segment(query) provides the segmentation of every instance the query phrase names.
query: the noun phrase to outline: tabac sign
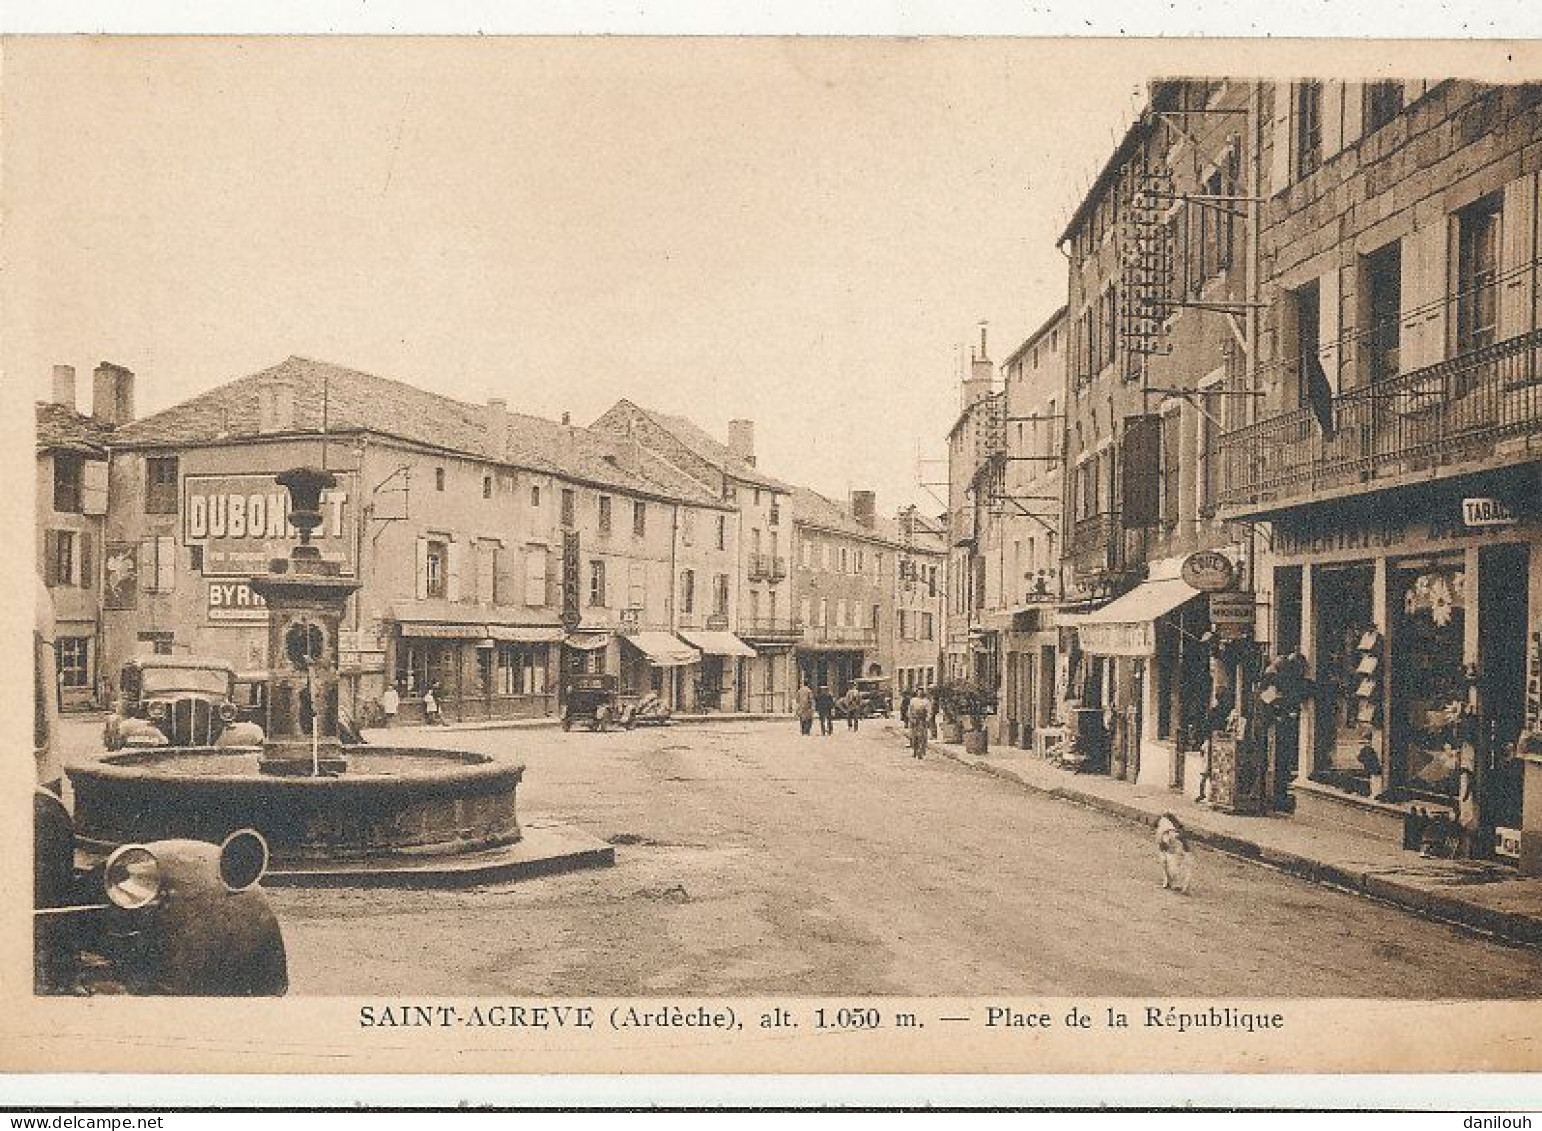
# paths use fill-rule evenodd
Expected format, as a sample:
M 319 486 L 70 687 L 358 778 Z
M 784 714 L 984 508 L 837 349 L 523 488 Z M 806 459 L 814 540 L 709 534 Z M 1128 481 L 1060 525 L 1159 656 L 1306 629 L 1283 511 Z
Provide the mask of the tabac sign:
M 203 575 L 211 577 L 246 577 L 267 572 L 269 559 L 287 556 L 299 533 L 288 521 L 288 494 L 271 473 L 219 475 L 191 475 L 184 477 L 184 539 L 187 545 L 203 547 Z M 337 562 L 344 574 L 353 574 L 357 512 L 357 474 L 340 471 L 336 487 L 321 494 L 322 523 L 311 538 L 326 560 Z

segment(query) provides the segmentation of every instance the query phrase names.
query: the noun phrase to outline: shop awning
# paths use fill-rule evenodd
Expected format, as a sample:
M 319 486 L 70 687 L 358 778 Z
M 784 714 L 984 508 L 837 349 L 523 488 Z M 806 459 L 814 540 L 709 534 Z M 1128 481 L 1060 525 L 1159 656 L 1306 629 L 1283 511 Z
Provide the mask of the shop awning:
M 1083 614 L 1060 614 L 1060 626 L 1073 628 L 1077 631 L 1082 650 L 1095 655 L 1149 655 L 1155 651 L 1154 620 L 1175 610 L 1201 592 L 1180 579 L 1146 581 L 1102 608 Z
M 641 631 L 630 635 L 625 635 L 620 638 L 643 654 L 653 666 L 664 667 L 683 666 L 699 662 L 701 654 L 698 650 L 686 644 L 671 633 L 660 631 Z
M 704 654 L 719 656 L 753 658 L 757 653 L 731 632 L 722 630 L 700 631 L 691 631 L 681 630 L 679 635 L 686 641 L 700 650 Z
M 402 623 L 399 628 L 403 638 L 461 640 L 483 638 L 486 634 L 484 624 Z
M 536 626 L 488 624 L 487 629 L 487 636 L 496 642 L 513 643 L 553 643 L 563 639 L 563 632 L 560 626 Z
M 563 641 L 566 646 L 577 650 L 592 651 L 604 649 L 608 645 L 610 637 L 610 632 L 577 632 L 565 636 Z

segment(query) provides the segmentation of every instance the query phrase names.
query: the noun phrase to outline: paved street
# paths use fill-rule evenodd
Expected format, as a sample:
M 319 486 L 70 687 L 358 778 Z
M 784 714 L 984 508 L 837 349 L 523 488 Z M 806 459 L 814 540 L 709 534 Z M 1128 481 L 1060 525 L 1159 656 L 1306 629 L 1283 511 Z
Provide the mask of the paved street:
M 301 994 L 638 995 L 703 994 L 1020 994 L 1518 997 L 1542 995 L 1542 954 L 1504 946 L 1202 849 L 1192 896 L 1164 893 L 1149 833 L 1112 817 L 1028 792 L 934 755 L 918 765 L 886 725 L 801 739 L 793 724 L 744 722 L 597 736 L 544 730 L 432 733 L 428 743 L 506 754 L 528 763 L 521 812 L 554 817 L 617 843 L 616 867 L 462 891 L 273 890 L 290 948 L 292 990 Z

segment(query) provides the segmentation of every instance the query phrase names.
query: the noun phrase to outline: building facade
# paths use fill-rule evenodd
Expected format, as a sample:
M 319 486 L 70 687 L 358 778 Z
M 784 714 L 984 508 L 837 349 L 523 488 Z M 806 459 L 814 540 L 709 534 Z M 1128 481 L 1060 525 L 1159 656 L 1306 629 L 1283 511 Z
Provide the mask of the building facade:
M 1542 798 L 1526 782 L 1526 751 L 1542 749 L 1542 474 L 1542 372 L 1539 368 L 1538 175 L 1542 160 L 1542 86 L 1499 87 L 1451 80 L 1360 84 L 1312 81 L 1278 85 L 1262 137 L 1267 181 L 1260 268 L 1264 315 L 1253 417 L 1220 440 L 1220 517 L 1269 525 L 1275 554 L 1260 588 L 1268 593 L 1274 652 L 1304 655 L 1318 693 L 1280 736 L 1277 759 L 1300 804 L 1396 836 L 1404 810 L 1416 803 L 1456 812 L 1473 855 L 1519 860 L 1524 872 L 1542 874 Z
M 502 399 L 475 406 L 343 367 L 293 357 L 279 366 L 226 385 L 113 433 L 106 554 L 124 560 L 130 581 L 104 610 L 104 653 L 115 666 L 139 651 L 174 652 L 223 657 L 242 669 L 260 669 L 266 653 L 266 611 L 245 583 L 295 538 L 275 475 L 298 464 L 324 465 L 339 481 L 326 495 L 318 544 L 361 588 L 348 604 L 342 653 L 346 703 L 365 717 L 388 683 L 398 686 L 402 721 L 420 721 L 424 694 L 433 687 L 449 720 L 551 715 L 560 712 L 564 671 L 585 670 L 618 674 L 624 694 L 658 693 L 676 708 L 693 709 L 703 700 L 702 653 L 676 635 L 684 608 L 712 607 L 714 583 L 733 571 L 733 551 L 719 548 L 716 525 L 722 517 L 724 548 L 737 539 L 734 511 L 646 451 L 576 427 L 509 412 Z M 724 616 L 735 612 L 730 587 Z
M 898 533 L 891 575 L 894 588 L 893 665 L 896 695 L 903 690 L 935 686 L 940 674 L 947 549 L 946 529 L 911 506 L 903 509 L 893 519 Z
M 67 364 L 53 367 L 53 400 L 36 405 L 36 492 L 37 570 L 53 602 L 56 625 L 56 658 L 61 705 L 65 709 L 95 707 L 106 701 L 105 670 L 100 663 L 103 578 L 115 579 L 113 562 L 104 562 L 103 526 L 108 504 L 108 458 L 106 442 L 115 426 L 133 419 L 133 372 L 105 361 L 96 368 L 94 412 L 88 416 L 76 410 L 76 370 Z
M 799 636 L 788 565 L 793 525 L 792 487 L 756 467 L 753 420 L 730 421 L 728 444 L 721 443 L 691 420 L 647 409 L 623 398 L 592 424 L 591 429 L 625 443 L 638 444 L 736 513 L 736 536 L 721 516 L 713 521 L 712 540 L 724 541 L 735 562 L 726 582 L 737 614 L 730 623 L 716 607 L 723 603 L 714 577 L 714 608 L 681 623 L 689 638 L 704 650 L 704 667 L 721 675 L 707 705 L 726 710 L 781 714 L 790 711 L 793 673 L 792 649 Z M 727 673 L 733 676 L 732 694 L 721 694 Z
M 997 687 L 999 668 L 996 636 L 984 631 L 981 620 L 984 611 L 999 594 L 993 594 L 989 547 L 994 498 L 1001 495 L 1005 464 L 1005 394 L 996 386 L 994 367 L 987 354 L 984 330 L 979 348 L 971 357 L 960 387 L 962 408 L 948 434 L 948 557 L 943 676 L 950 680 L 973 680 L 983 688 Z M 1000 584 L 999 570 L 995 575 L 996 587 Z
M 1196 785 L 1202 768 L 1197 752 L 1205 741 L 1228 686 L 1212 679 L 1213 609 L 1223 603 L 1182 580 L 1182 563 L 1197 550 L 1226 556 L 1240 593 L 1251 592 L 1257 571 L 1254 538 L 1217 514 L 1217 447 L 1222 431 L 1248 418 L 1249 353 L 1257 337 L 1256 220 L 1260 172 L 1256 127 L 1270 112 L 1269 91 L 1255 82 L 1182 80 L 1153 83 L 1148 103 L 1108 160 L 1060 239 L 1069 259 L 1064 545 L 1069 696 L 1084 711 L 1078 734 L 1088 761 L 1117 777 L 1178 787 Z M 1236 617 L 1237 597 L 1226 595 L 1228 615 Z

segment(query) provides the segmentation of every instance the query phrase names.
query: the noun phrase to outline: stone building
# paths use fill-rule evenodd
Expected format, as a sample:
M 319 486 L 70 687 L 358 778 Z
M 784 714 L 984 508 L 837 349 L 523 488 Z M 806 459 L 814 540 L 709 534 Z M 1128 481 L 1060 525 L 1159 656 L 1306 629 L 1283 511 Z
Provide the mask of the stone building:
M 701 652 L 675 635 L 684 606 L 715 608 L 714 585 L 732 572 L 737 514 L 645 448 L 570 425 L 510 412 L 501 398 L 476 406 L 344 367 L 292 358 L 127 426 L 113 433 L 106 555 L 129 561 L 136 583 L 104 611 L 104 654 L 114 666 L 139 650 L 221 656 L 243 669 L 259 668 L 265 654 L 265 609 L 244 583 L 294 538 L 274 475 L 297 464 L 323 465 L 337 476 L 316 541 L 362 587 L 349 603 L 343 642 L 345 697 L 361 711 L 392 681 L 401 691 L 403 721 L 421 719 L 424 692 L 436 686 L 448 720 L 555 714 L 566 669 L 617 673 L 627 694 L 657 691 L 675 706 L 692 710 L 701 700 Z M 735 592 L 728 585 L 723 616 L 736 614 Z
M 999 654 L 995 740 L 1031 748 L 1042 729 L 1053 725 L 1059 708 L 1059 637 L 1056 608 L 1062 597 L 1061 564 L 1066 311 L 1063 307 L 1043 322 L 1002 364 L 1003 450 L 998 462 L 997 499 L 987 512 L 988 528 L 979 541 L 984 550 L 987 602 L 979 617 L 983 633 L 997 636 L 992 650 Z
M 115 426 L 132 420 L 134 408 L 134 373 L 105 361 L 95 369 L 93 415 L 84 415 L 76 407 L 76 373 L 72 365 L 53 366 L 53 400 L 36 404 L 36 518 L 38 572 L 51 596 L 56 620 L 56 656 L 61 703 L 65 709 L 98 706 L 105 700 L 101 654 L 100 610 L 104 595 L 104 574 L 109 587 L 104 596 L 110 601 L 121 581 L 116 561 L 104 561 L 102 530 L 108 503 L 108 467 L 107 440 Z
M 824 685 L 838 695 L 859 676 L 893 676 L 895 654 L 896 588 L 891 579 L 900 547 L 892 527 L 877 515 L 874 492 L 853 491 L 847 508 L 809 489 L 794 488 L 795 541 L 792 577 L 801 633 L 795 649 L 799 675 L 816 689 Z
M 1259 173 L 1257 125 L 1268 112 L 1268 91 L 1258 83 L 1182 80 L 1153 83 L 1147 104 L 1108 159 L 1060 238 L 1069 263 L 1065 492 L 1066 644 L 1070 653 L 1069 692 L 1095 726 L 1084 735 L 1087 757 L 1117 777 L 1175 786 L 1196 784 L 1201 768 L 1193 753 L 1205 738 L 1212 702 L 1220 695 L 1211 678 L 1212 611 L 1222 600 L 1204 595 L 1179 577 L 1183 561 L 1195 551 L 1215 551 L 1229 559 L 1242 594 L 1253 584 L 1253 538 L 1217 515 L 1216 452 L 1221 431 L 1247 419 L 1247 354 L 1257 335 L 1255 276 L 1251 269 Z M 1228 594 L 1228 615 L 1253 618 Z
M 939 679 L 948 538 L 943 525 L 911 506 L 900 511 L 893 520 L 897 538 L 893 566 L 894 603 L 892 660 L 896 696 L 903 689 L 934 686 Z
M 1219 517 L 1269 525 L 1275 555 L 1259 586 L 1272 607 L 1267 626 L 1277 652 L 1301 651 L 1316 682 L 1318 697 L 1282 735 L 1277 755 L 1299 805 L 1338 820 L 1400 836 L 1403 812 L 1416 803 L 1457 812 L 1475 854 L 1520 859 L 1523 872 L 1542 873 L 1542 786 L 1525 783 L 1524 752 L 1542 748 L 1542 378 L 1539 368 L 1538 175 L 1542 158 L 1542 87 L 1446 82 L 1303 82 L 1275 86 L 1263 127 L 1261 165 L 1267 172 L 1259 271 L 1265 313 L 1256 378 L 1257 411 L 1220 440 Z
M 961 409 L 948 434 L 948 546 L 943 676 L 951 680 L 972 679 L 985 689 L 998 686 L 999 660 L 997 635 L 984 629 L 981 618 L 985 609 L 999 603 L 1000 572 L 991 573 L 984 539 L 989 538 L 993 496 L 1000 496 L 1005 464 L 1005 395 L 995 384 L 995 368 L 987 356 L 985 334 L 982 328 L 980 349 L 972 354 L 961 384 Z
M 735 560 L 731 581 L 738 612 L 732 629 L 719 615 L 681 626 L 688 639 L 703 650 L 705 668 L 719 672 L 736 671 L 736 695 L 716 700 L 721 709 L 765 713 L 787 713 L 793 688 L 792 649 L 799 636 L 788 566 L 793 526 L 792 487 L 757 468 L 752 420 L 731 420 L 726 445 L 686 418 L 645 409 L 623 398 L 592 424 L 591 429 L 619 440 L 638 444 L 737 512 L 738 539 L 727 544 Z M 713 538 L 724 536 L 724 524 L 719 520 Z

